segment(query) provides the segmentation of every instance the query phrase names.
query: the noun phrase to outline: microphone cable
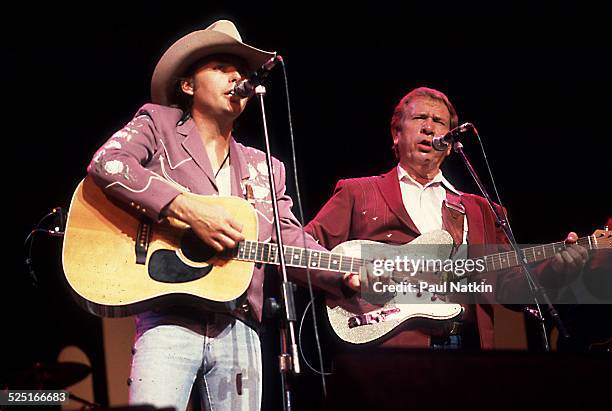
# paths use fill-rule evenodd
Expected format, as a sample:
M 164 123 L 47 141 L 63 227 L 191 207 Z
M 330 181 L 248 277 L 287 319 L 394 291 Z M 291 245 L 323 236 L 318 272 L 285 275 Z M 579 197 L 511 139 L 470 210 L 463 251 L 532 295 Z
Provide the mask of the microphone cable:
M 32 230 L 28 234 L 24 242 L 24 247 L 26 255 L 24 262 L 27 272 L 30 278 L 31 284 L 34 287 L 38 287 L 38 279 L 35 273 L 33 266 L 32 254 L 35 234 L 39 233 L 43 233 L 51 236 L 55 236 L 59 237 L 63 236 L 65 227 L 64 228 L 65 223 L 64 210 L 60 207 L 54 207 L 52 211 L 43 216 Z M 52 229 L 40 228 L 44 221 L 53 216 L 57 217 L 59 220 L 59 224 Z
M 497 201 L 500 206 L 502 215 L 514 240 L 517 241 L 510 223 L 510 221 L 507 215 L 505 206 L 503 204 L 496 185 L 494 175 L 493 177 L 492 169 L 490 166 L 482 140 L 475 126 L 473 129 L 478 141 L 484 160 L 485 164 L 495 195 Z M 525 275 L 526 280 L 530 289 L 532 292 L 537 288 L 535 283 L 533 283 L 532 279 L 529 275 Z M 536 307 L 537 315 L 540 319 L 544 319 L 540 305 L 540 304 L 536 299 Z M 523 258 L 523 255 L 518 257 Z
M 310 300 L 307 305 L 301 318 L 298 333 L 299 350 L 302 357 L 307 366 L 314 372 L 325 376 L 332 375 L 332 372 L 324 372 L 322 362 L 320 362 L 321 370 L 323 371 L 316 370 L 308 361 L 304 353 L 303 353 L 301 341 L 302 341 L 302 330 L 305 319 L 309 308 L 314 306 L 313 300 Z M 312 310 L 313 314 L 316 311 Z M 318 359 L 321 361 L 321 358 Z
M 289 131 L 295 189 L 296 187 L 296 201 L 298 213 L 298 219 L 302 227 L 303 248 L 307 248 L 306 238 L 306 234 L 303 228 L 304 224 L 304 216 L 298 179 L 297 160 L 295 146 L 295 142 L 291 110 L 290 97 L 287 72 L 284 60 L 280 59 L 283 75 L 288 118 Z M 313 319 L 313 326 L 316 348 L 318 356 L 319 366 L 321 371 L 314 369 L 305 358 L 300 345 L 300 352 L 307 366 L 314 372 L 321 375 L 321 380 L 324 397 L 327 395 L 325 376 L 331 374 L 324 371 L 322 350 L 319 336 L 316 312 L 314 302 L 314 294 L 311 279 L 309 264 L 306 265 L 306 272 L 310 301 L 303 314 L 298 333 L 298 341 L 301 341 L 302 324 L 309 306 L 310 307 Z

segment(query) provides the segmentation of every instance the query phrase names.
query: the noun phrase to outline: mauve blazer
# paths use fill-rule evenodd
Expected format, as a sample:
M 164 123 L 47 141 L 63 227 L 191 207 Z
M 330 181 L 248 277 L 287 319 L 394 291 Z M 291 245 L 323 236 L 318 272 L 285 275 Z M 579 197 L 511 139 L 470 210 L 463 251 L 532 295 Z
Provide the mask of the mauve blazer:
M 160 212 L 182 191 L 205 195 L 218 195 L 218 189 L 210 163 L 200 136 L 192 118 L 179 125 L 182 114 L 181 110 L 159 105 L 147 104 L 140 108 L 134 118 L 120 130 L 113 134 L 105 144 L 97 151 L 88 167 L 88 173 L 107 194 L 135 211 L 156 221 L 160 221 Z M 276 236 L 273 226 L 273 215 L 265 155 L 262 151 L 240 144 L 232 138 L 230 144 L 231 194 L 235 196 L 246 198 L 247 186 L 251 187 L 254 207 L 257 213 L 259 228 L 259 241 L 275 241 Z M 301 226 L 291 211 L 292 200 L 286 193 L 284 164 L 273 158 L 273 166 L 283 239 L 286 245 L 303 246 Z M 262 316 L 264 266 L 256 263 L 251 283 L 247 292 L 247 298 L 254 318 L 260 321 Z M 326 292 L 341 295 L 341 274 L 317 270 L 311 270 L 313 284 Z M 290 270 L 290 275 L 300 283 L 306 283 L 305 270 Z M 307 247 L 320 250 L 324 249 L 307 234 Z

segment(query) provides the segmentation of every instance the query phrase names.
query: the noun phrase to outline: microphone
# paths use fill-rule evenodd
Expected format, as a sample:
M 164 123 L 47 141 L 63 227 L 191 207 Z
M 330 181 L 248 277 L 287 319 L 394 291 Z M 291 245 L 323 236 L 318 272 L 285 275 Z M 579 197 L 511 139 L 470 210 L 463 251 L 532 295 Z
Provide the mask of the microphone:
M 282 58 L 280 55 L 276 54 L 262 65 L 258 70 L 253 73 L 246 79 L 242 80 L 236 84 L 233 91 L 235 96 L 236 95 L 243 98 L 252 96 L 256 87 L 262 84 L 269 73 Z
M 472 123 L 467 122 L 454 128 L 447 133 L 443 136 L 435 137 L 432 140 L 432 146 L 435 150 L 440 151 L 445 151 L 449 145 L 460 139 L 464 133 L 476 129 Z

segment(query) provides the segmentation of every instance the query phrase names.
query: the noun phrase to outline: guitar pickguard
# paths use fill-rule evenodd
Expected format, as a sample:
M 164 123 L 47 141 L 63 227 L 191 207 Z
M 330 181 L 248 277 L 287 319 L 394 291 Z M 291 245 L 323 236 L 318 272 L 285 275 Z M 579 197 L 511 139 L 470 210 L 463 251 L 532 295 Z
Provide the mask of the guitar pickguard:
M 180 259 L 176 252 L 168 250 L 157 250 L 151 255 L 148 266 L 148 272 L 150 277 L 155 280 L 166 283 L 181 283 L 193 281 L 206 276 L 211 272 L 214 266 L 210 265 L 202 267 L 193 267 L 186 264 Z

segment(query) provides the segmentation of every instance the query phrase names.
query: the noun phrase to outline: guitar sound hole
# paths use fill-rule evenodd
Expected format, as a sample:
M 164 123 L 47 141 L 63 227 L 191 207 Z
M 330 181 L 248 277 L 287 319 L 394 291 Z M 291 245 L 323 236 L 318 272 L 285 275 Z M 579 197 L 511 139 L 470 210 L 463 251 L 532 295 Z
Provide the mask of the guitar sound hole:
M 181 250 L 186 257 L 190 260 L 194 262 L 205 262 L 212 258 L 215 254 L 215 251 L 204 243 L 192 230 L 187 230 L 184 234 L 181 240 Z

